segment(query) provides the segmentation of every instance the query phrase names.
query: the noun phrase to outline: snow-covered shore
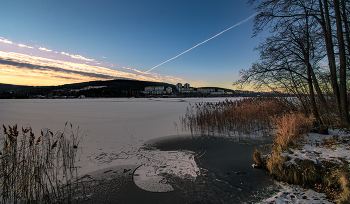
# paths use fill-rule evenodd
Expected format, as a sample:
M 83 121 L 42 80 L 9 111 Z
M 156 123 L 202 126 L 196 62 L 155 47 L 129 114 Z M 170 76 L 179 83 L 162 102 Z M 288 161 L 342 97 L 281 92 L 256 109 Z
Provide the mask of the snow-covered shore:
M 329 135 L 324 135 L 316 133 L 308 133 L 306 136 L 305 134 L 304 141 L 300 142 L 301 148 L 297 149 L 291 149 L 291 153 L 282 153 L 283 156 L 287 156 L 291 159 L 285 163 L 287 167 L 291 164 L 296 164 L 295 159 L 305 160 L 306 159 L 313 161 L 316 164 L 321 164 L 322 161 L 328 161 L 337 164 L 343 164 L 343 161 L 346 161 L 350 163 L 350 137 L 348 133 L 340 131 L 334 130 L 329 130 Z M 277 182 L 278 188 L 278 192 L 274 195 L 269 198 L 263 200 L 261 203 L 332 203 L 326 199 L 326 195 L 322 193 L 318 193 L 314 191 L 309 189 L 305 189 L 298 186 L 289 185 L 285 183 L 281 182 Z M 350 169 L 350 165 L 346 168 Z

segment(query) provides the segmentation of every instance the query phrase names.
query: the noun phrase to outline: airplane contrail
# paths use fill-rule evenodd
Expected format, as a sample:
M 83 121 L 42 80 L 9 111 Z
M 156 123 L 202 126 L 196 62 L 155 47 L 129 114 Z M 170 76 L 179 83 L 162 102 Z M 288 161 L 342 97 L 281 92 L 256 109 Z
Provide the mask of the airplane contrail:
M 217 34 L 200 43 L 181 53 L 172 58 L 169 59 L 159 64 L 145 72 L 146 73 L 147 73 L 156 68 L 176 58 L 197 47 L 202 44 L 203 44 L 212 39 L 233 28 L 247 22 L 250 19 L 254 17 L 265 9 L 263 9 L 257 12 L 245 19 L 234 25 L 230 27 L 225 30 L 224 30 Z

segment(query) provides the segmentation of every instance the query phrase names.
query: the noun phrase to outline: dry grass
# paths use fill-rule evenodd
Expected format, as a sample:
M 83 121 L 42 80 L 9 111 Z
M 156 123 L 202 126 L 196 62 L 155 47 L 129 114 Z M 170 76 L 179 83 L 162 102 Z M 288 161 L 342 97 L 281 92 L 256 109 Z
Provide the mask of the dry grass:
M 289 148 L 297 146 L 297 142 L 303 139 L 302 135 L 306 133 L 310 128 L 312 124 L 312 117 L 311 119 L 298 112 L 288 113 L 280 117 L 272 119 L 276 123 L 275 138 L 273 145 L 273 150 L 269 153 L 267 157 L 261 158 L 262 153 L 256 150 L 254 154 L 254 158 L 256 164 L 267 169 L 275 179 L 302 186 L 306 188 L 310 188 L 320 192 L 326 193 L 332 200 L 336 200 L 342 203 L 350 203 L 350 172 L 348 168 L 348 164 L 345 160 L 343 165 L 336 165 L 330 162 L 322 162 L 322 165 L 316 164 L 310 160 L 304 160 L 296 159 L 294 160 L 296 164 L 291 164 L 287 167 L 285 163 L 288 159 L 288 158 L 281 156 L 283 152 L 289 151 Z M 323 141 L 325 145 L 333 145 L 338 140 L 338 136 L 336 135 L 328 139 Z M 255 157 L 259 157 L 260 155 L 260 159 Z
M 79 142 L 78 135 L 73 133 L 72 126 L 69 132 L 65 127 L 64 131 L 54 134 L 48 129 L 42 130 L 40 135 L 36 137 L 31 128 L 22 128 L 21 135 L 17 129 L 17 125 L 8 127 L 3 126 L 3 147 L 1 151 L 0 160 L 1 165 L 0 167 L 1 197 L 2 203 L 15 203 L 19 202 L 32 203 L 59 203 L 65 200 L 70 200 L 71 193 L 73 186 L 70 179 L 77 174 L 76 169 L 74 165 L 76 153 L 76 148 Z M 78 185 L 76 182 L 74 185 Z
M 307 117 L 303 114 L 299 112 L 295 112 L 291 113 L 287 113 L 285 114 L 281 117 L 274 117 L 272 120 L 275 125 L 276 125 L 274 145 L 274 149 L 280 152 L 284 151 L 291 147 L 295 147 L 299 141 L 303 140 L 303 134 L 307 133 L 312 127 L 312 124 L 313 120 Z
M 271 116 L 280 115 L 291 110 L 291 107 L 287 106 L 280 100 L 276 98 L 247 98 L 239 100 L 233 101 L 225 99 L 225 101 L 216 103 L 200 103 L 191 105 L 187 108 L 185 116 L 181 118 L 182 126 L 185 130 L 190 130 L 191 134 L 212 135 L 232 135 L 236 134 L 240 135 L 243 134 L 250 135 L 260 132 L 268 136 L 272 130 Z

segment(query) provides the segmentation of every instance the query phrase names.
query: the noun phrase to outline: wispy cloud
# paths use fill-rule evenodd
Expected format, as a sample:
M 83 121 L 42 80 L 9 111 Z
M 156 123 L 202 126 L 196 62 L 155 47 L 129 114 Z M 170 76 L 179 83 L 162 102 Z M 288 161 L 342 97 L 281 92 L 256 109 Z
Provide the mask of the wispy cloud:
M 143 76 L 141 71 L 131 68 L 123 68 L 125 71 L 112 70 L 104 67 L 64 61 L 28 55 L 12 52 L 6 52 L 0 51 L 0 75 L 13 76 L 18 76 L 37 77 L 48 80 L 49 79 L 55 80 L 60 79 L 65 79 L 70 80 L 70 83 L 93 80 L 106 80 L 120 78 L 124 78 L 149 81 L 161 81 L 176 82 L 183 80 L 169 76 L 164 76 L 154 73 L 148 73 L 148 76 Z M 132 71 L 134 73 L 126 72 L 128 71 Z
M 14 44 L 14 43 L 6 39 L 2 38 L 0 38 L 0 42 L 6 43 L 9 44 Z
M 78 55 L 70 54 L 66 52 L 60 52 L 51 50 L 43 47 L 39 47 L 38 49 L 44 51 L 58 53 L 62 53 L 60 54 L 68 56 L 74 59 L 77 59 L 85 61 L 94 61 L 94 59 L 87 58 L 80 55 Z M 14 43 L 11 41 L 2 37 L 0 37 L 0 42 L 8 44 L 11 44 L 16 45 L 22 48 L 27 48 L 34 49 L 34 47 L 25 45 L 24 44 L 20 44 Z
M 48 48 L 39 47 L 39 50 L 51 52 L 53 50 L 46 49 Z
M 0 37 L 0 43 L 10 44 L 21 48 L 38 49 L 47 52 L 51 52 L 54 54 L 52 55 L 59 54 L 70 57 L 70 58 L 85 61 L 84 64 L 46 58 L 12 52 L 6 52 L 0 51 L 0 65 L 1 67 L 0 74 L 12 75 L 33 76 L 40 76 L 41 78 L 48 77 L 53 79 L 57 78 L 72 79 L 81 81 L 84 80 L 104 80 L 118 78 L 125 78 L 148 81 L 182 82 L 182 79 L 170 76 L 164 76 L 160 74 L 148 71 L 146 72 L 130 67 L 117 67 L 113 64 L 103 63 L 110 65 L 113 69 L 106 68 L 101 66 L 102 63 L 90 58 L 79 55 L 70 54 L 70 53 L 62 51 L 57 51 L 38 46 L 33 47 L 24 44 L 16 43 L 2 37 Z M 1 76 L 0 78 L 0 84 L 1 82 Z M 107 57 L 101 56 L 103 58 Z
M 80 55 L 75 55 L 64 52 L 61 52 L 62 55 L 65 55 L 75 59 L 78 59 L 86 61 L 94 61 L 94 59 L 92 59 L 86 58 Z
M 11 41 L 2 37 L 0 37 L 0 42 L 8 44 L 11 44 L 16 45 L 23 48 L 23 47 L 26 48 L 34 49 L 34 47 L 25 45 L 23 44 L 18 44 L 14 43 Z

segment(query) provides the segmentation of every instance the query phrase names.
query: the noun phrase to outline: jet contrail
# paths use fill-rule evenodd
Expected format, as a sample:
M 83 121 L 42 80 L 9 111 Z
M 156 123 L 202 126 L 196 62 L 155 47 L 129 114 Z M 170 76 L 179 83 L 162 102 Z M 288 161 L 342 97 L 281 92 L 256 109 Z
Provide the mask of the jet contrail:
M 233 28 L 242 24 L 246 22 L 250 19 L 254 17 L 258 14 L 264 10 L 263 8 L 262 10 L 261 10 L 257 12 L 245 19 L 234 25 L 230 27 L 225 30 L 224 30 L 210 38 L 198 44 L 183 52 L 174 57 L 167 60 L 161 63 L 147 71 L 144 73 L 147 73 L 156 68 L 178 57 L 195 48 L 202 44 L 203 44 L 212 39 Z

